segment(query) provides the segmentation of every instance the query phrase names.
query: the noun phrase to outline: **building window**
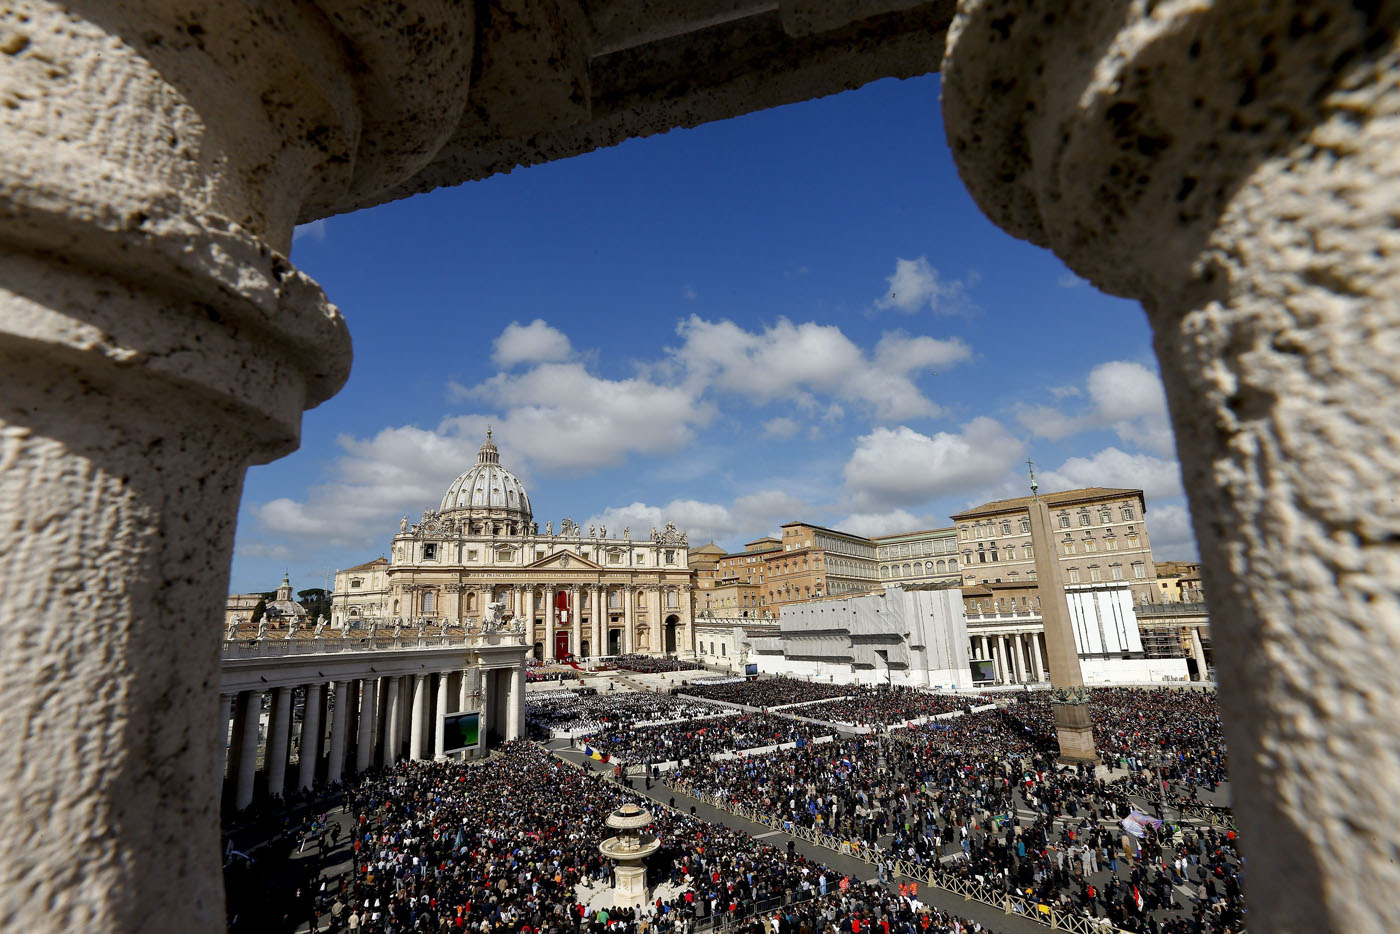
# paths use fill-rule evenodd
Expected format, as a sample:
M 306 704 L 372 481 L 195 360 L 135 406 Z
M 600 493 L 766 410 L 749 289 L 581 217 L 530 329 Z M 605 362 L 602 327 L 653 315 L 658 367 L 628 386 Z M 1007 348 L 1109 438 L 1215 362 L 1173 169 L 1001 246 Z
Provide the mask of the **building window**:
M 1003 520 L 1001 524 L 1001 530 L 1003 535 L 1008 535 L 1012 534 L 1011 529 L 1011 524 L 1009 520 Z
M 1122 568 L 1120 564 L 1113 564 L 1111 567 L 1111 576 L 1113 580 L 1119 580 L 1123 579 Z
M 975 536 L 977 539 L 981 539 L 985 537 L 984 532 L 984 527 L 980 524 L 975 527 Z
M 1111 510 L 1107 507 L 1103 507 L 1100 511 L 1100 522 L 1103 524 L 1107 524 L 1111 522 Z
M 720 643 L 720 656 L 727 656 L 727 643 Z
M 1071 555 L 1075 554 L 1075 544 L 1071 541 L 1065 541 L 1063 544 L 1064 555 Z
M 1084 542 L 1086 552 L 1091 553 L 1096 552 L 1097 548 L 1097 543 L 1091 538 L 1086 538 Z
M 1100 568 L 1096 565 L 1089 568 L 1091 581 L 1096 582 L 1101 580 Z
M 1020 529 L 1022 533 L 1030 533 L 1030 522 L 1028 518 L 1022 518 L 1020 521 Z
M 1070 528 L 1070 519 L 1067 513 L 1061 513 L 1059 516 L 1059 527 L 1066 529 Z
M 936 571 L 940 573 L 945 573 L 947 570 L 947 562 L 944 560 L 938 560 L 936 563 Z
M 1145 577 L 1145 567 L 1143 563 L 1139 562 L 1134 562 L 1132 566 L 1134 578 L 1141 579 Z
M 362 585 L 362 579 L 358 578 L 351 578 L 349 584 L 351 588 L 360 588 Z
M 677 596 L 675 590 L 667 590 L 667 608 L 673 608 L 677 606 Z
M 1023 558 L 1026 560 L 1033 560 L 1033 547 L 1029 544 L 1023 545 Z
M 949 566 L 948 568 L 950 572 L 956 572 L 958 569 L 958 560 L 955 558 L 949 558 Z
M 1091 522 L 1090 516 L 1087 510 L 1082 510 L 1079 514 L 1079 526 L 1084 527 L 1089 526 Z
M 1068 578 L 1070 583 L 1080 583 L 1080 576 L 1079 569 L 1075 568 L 1068 569 Z
M 968 531 L 966 527 L 959 527 L 959 540 L 964 541 L 968 541 Z
M 435 608 L 435 594 L 431 591 L 423 594 L 421 610 L 424 614 L 434 612 Z
M 1135 509 L 1131 506 L 1123 506 L 1121 509 L 1121 514 L 1123 521 L 1135 521 Z
M 437 554 L 437 545 L 430 543 L 423 546 L 423 554 L 424 560 L 436 560 Z
M 889 566 L 882 566 L 880 570 L 881 578 L 884 579 L 888 579 L 890 575 L 889 574 Z

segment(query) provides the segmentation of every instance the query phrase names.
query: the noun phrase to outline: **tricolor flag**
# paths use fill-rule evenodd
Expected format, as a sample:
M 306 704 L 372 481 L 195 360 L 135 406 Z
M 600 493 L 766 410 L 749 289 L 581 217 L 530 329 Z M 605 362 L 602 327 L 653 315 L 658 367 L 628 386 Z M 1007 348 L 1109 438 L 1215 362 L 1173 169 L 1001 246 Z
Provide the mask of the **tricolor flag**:
M 610 760 L 610 755 L 592 748 L 591 746 L 585 745 L 583 751 L 585 757 L 598 761 L 607 762 Z

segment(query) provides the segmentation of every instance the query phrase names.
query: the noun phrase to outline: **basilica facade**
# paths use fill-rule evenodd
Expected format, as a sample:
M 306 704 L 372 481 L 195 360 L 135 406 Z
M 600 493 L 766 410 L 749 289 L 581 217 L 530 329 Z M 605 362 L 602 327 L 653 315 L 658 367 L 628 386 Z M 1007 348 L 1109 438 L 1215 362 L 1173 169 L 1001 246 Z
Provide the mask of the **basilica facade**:
M 630 653 L 691 657 L 694 652 L 692 585 L 687 536 L 670 523 L 635 540 L 629 527 L 610 537 L 605 526 L 583 529 L 569 517 L 538 527 L 525 487 L 502 463 L 489 430 L 474 464 L 450 485 L 437 508 L 425 510 L 417 524 L 402 518 L 386 560 L 337 573 L 333 598 L 334 624 L 359 629 L 371 615 L 389 624 L 479 627 L 487 619 L 505 618 L 522 627 L 534 658 L 542 660 L 584 659 Z

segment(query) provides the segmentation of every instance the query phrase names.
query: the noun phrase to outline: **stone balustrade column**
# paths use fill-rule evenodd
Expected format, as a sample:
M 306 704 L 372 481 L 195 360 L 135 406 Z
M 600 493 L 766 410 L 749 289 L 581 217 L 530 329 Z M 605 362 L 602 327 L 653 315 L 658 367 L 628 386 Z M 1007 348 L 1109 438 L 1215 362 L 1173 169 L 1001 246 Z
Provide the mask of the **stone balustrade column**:
M 373 764 L 377 733 L 375 728 L 376 724 L 378 678 L 370 677 L 362 679 L 360 692 L 361 700 L 359 709 L 357 746 L 355 767 L 357 773 L 363 773 Z
M 263 692 L 247 691 L 239 695 L 236 719 L 241 721 L 241 729 L 235 740 L 239 745 L 238 769 L 236 775 L 235 798 L 234 805 L 236 810 L 242 810 L 251 804 L 254 796 L 258 749 L 260 735 Z
M 332 784 L 342 780 L 346 751 L 347 728 L 350 716 L 349 703 L 349 682 L 342 680 L 332 681 L 332 699 L 331 725 L 326 782 Z
M 305 693 L 297 785 L 298 789 L 307 790 L 313 786 L 319 760 L 322 729 L 322 697 L 324 685 L 319 681 L 306 686 Z
M 1308 5 L 1257 3 L 1159 4 L 1086 1 L 1055 10 L 1023 0 L 961 0 L 948 39 L 942 82 L 946 137 L 972 197 L 1004 230 L 1053 250 L 1074 272 L 1108 293 L 1141 300 L 1151 326 L 1214 619 L 1229 621 L 1213 630 L 1221 713 L 1229 749 L 1235 814 L 1250 857 L 1250 880 L 1267 880 L 1250 901 L 1250 929 L 1280 931 L 1400 931 L 1400 900 L 1377 895 L 1400 890 L 1400 870 L 1390 833 L 1356 826 L 1362 815 L 1387 814 L 1400 790 L 1400 681 L 1356 676 L 1400 652 L 1400 432 L 1400 300 L 1400 231 L 1394 219 L 1400 190 L 1400 6 L 1326 1 Z
M 215 722 L 221 621 L 244 472 L 297 448 L 302 411 L 323 402 L 345 382 L 351 357 L 347 328 L 319 288 L 288 261 L 294 224 L 353 208 L 413 174 L 451 135 L 471 83 L 472 13 L 444 5 L 401 5 L 387 16 L 370 6 L 262 5 L 214 0 L 193 5 L 16 0 L 0 14 L 0 464 L 0 578 L 11 583 L 0 597 L 0 703 L 12 716 L 0 765 L 3 916 L 9 929 L 31 931 L 209 930 L 224 924 L 218 797 L 209 779 L 222 752 Z
M 427 682 L 428 674 L 418 674 L 413 677 L 411 721 L 410 730 L 410 746 L 409 759 L 414 760 L 419 760 L 423 758 L 424 721 L 425 720 L 427 699 L 426 694 L 428 687 Z
M 290 728 L 293 703 L 293 687 L 279 687 L 273 690 L 268 735 L 264 756 L 268 796 L 282 796 L 285 792 L 285 778 L 288 761 Z

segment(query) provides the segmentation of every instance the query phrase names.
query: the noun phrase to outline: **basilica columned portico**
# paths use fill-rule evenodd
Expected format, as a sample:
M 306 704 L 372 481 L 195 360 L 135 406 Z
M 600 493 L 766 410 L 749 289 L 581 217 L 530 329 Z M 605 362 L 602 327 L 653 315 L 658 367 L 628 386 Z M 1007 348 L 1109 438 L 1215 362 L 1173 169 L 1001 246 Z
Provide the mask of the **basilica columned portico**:
M 493 619 L 508 619 L 522 625 L 529 654 L 537 660 L 589 659 L 628 653 L 687 656 L 694 654 L 692 583 L 687 536 L 671 523 L 634 541 L 630 527 L 611 537 L 605 525 L 582 528 L 570 518 L 546 522 L 542 532 L 534 519 L 529 496 L 516 476 L 500 464 L 500 454 L 489 432 L 474 464 L 451 484 L 436 510 L 426 510 L 417 524 L 404 517 L 393 540 L 384 576 L 386 622 L 430 620 L 436 626 L 473 630 Z M 345 572 L 336 576 L 335 607 L 352 604 L 358 574 Z

